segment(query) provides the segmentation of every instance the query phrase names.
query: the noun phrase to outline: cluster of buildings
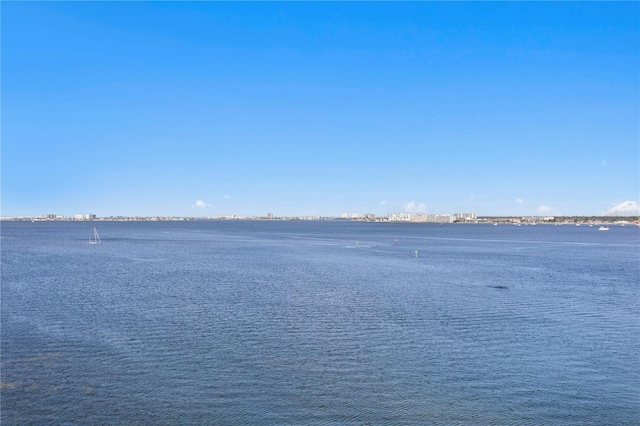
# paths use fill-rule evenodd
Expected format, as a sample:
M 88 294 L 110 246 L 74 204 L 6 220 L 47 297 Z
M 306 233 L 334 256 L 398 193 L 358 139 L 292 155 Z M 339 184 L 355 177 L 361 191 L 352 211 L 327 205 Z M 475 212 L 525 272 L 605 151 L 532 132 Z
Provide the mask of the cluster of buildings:
M 478 221 L 478 217 L 476 213 L 456 213 L 452 215 L 448 213 L 442 214 L 410 213 L 391 213 L 386 216 L 388 217 L 377 217 L 373 214 L 365 214 L 361 216 L 357 213 L 342 213 L 341 218 L 346 219 L 368 221 L 406 222 L 425 223 L 442 223 L 465 222 L 474 222 Z
M 96 215 L 94 214 L 89 213 L 85 214 L 75 214 L 74 216 L 74 220 L 94 220 L 96 219 Z
M 450 213 L 440 214 L 412 213 L 392 213 L 387 216 L 387 221 L 392 222 L 419 222 L 440 223 L 469 222 L 478 221 L 477 213 L 462 213 L 448 214 Z
M 147 217 L 145 216 L 120 216 L 98 217 L 97 215 L 90 213 L 85 213 L 81 214 L 76 214 L 73 216 L 68 216 L 53 214 L 46 214 L 35 216 L 0 217 L 0 220 L 5 221 L 29 221 L 33 222 L 52 221 L 174 221 L 195 220 L 195 218 L 176 217 L 168 216 Z
M 63 215 L 55 214 L 43 214 L 36 216 L 27 216 L 5 217 L 0 218 L 0 220 L 17 221 L 80 221 L 86 221 L 97 220 L 97 215 L 90 213 L 85 213 L 81 214 L 79 213 L 71 217 L 67 217 Z
M 476 213 L 435 214 L 417 213 L 392 213 L 385 216 L 377 216 L 373 214 L 343 213 L 340 217 L 310 216 L 276 216 L 270 212 L 263 216 L 225 215 L 219 216 L 195 217 L 158 216 L 152 217 L 130 216 L 120 216 L 98 217 L 93 213 L 74 214 L 73 218 L 55 214 L 46 214 L 33 216 L 0 217 L 0 221 L 100 221 L 181 221 L 204 220 L 341 220 L 348 220 L 374 222 L 419 223 L 482 223 L 505 224 L 533 224 L 544 223 L 567 224 L 597 224 L 605 222 L 618 223 L 640 223 L 639 217 L 606 217 L 602 216 L 582 217 L 575 217 L 571 216 L 561 217 L 546 216 L 542 217 L 535 216 L 527 217 L 494 217 L 488 216 L 478 217 Z

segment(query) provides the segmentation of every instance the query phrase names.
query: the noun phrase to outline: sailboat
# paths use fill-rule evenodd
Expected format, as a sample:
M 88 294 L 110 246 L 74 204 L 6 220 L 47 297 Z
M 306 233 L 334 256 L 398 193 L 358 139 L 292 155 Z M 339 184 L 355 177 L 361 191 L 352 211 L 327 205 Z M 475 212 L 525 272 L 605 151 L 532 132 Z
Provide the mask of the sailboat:
M 94 226 L 94 230 L 93 235 L 92 235 L 87 243 L 88 244 L 92 245 L 101 244 L 101 241 L 98 233 L 95 227 Z

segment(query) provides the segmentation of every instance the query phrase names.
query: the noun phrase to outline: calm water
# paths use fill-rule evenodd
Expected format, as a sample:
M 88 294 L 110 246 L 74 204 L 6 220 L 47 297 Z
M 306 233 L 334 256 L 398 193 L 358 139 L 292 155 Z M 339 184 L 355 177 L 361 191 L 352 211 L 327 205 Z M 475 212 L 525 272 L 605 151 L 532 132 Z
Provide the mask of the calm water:
M 436 424 L 524 424 L 626 425 L 640 424 L 640 228 L 612 226 L 609 232 L 598 232 L 597 227 L 553 226 L 429 225 L 335 222 L 197 222 L 182 223 L 2 223 L 1 339 L 1 424 L 60 424 L 340 424 L 413 425 Z M 86 245 L 95 224 L 104 244 Z

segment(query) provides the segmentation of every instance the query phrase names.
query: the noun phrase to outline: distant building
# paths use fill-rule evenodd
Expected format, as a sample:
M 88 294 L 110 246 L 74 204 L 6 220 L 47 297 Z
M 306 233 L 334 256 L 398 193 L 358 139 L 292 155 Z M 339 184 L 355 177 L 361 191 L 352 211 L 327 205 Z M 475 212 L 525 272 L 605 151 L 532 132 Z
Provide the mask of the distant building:
M 429 215 L 422 213 L 419 213 L 415 214 L 410 214 L 410 221 L 413 222 L 428 222 L 429 220 Z
M 473 220 L 477 220 L 477 214 L 475 213 L 457 213 L 455 214 L 454 215 L 454 219 L 457 223 L 458 222 Z
M 351 216 L 352 219 L 357 219 L 359 216 L 359 214 L 357 213 L 352 213 Z
M 406 213 L 390 213 L 388 216 L 388 221 L 393 222 L 409 222 L 410 220 L 410 214 Z
M 347 213 L 342 213 L 341 218 L 343 219 L 347 219 L 349 218 L 349 214 Z
M 271 213 L 267 213 L 267 219 L 271 220 L 272 218 L 273 220 L 273 214 Z
M 454 217 L 452 215 L 448 214 L 438 214 L 440 215 L 435 215 L 435 219 L 434 221 L 438 223 L 451 223 L 454 221 Z
M 441 214 L 433 215 L 435 214 L 415 213 L 392 213 L 388 215 L 387 221 L 392 222 L 415 222 L 424 223 L 428 222 L 433 223 L 450 223 L 454 221 L 454 216 L 447 214 Z

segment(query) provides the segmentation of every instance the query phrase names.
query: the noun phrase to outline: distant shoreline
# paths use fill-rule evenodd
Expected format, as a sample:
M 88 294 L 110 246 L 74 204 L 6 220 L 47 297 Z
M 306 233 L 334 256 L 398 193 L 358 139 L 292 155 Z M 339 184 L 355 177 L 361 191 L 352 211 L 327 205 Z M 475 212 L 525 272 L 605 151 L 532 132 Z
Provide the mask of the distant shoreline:
M 0 221 L 7 222 L 15 221 L 28 222 L 155 222 L 210 221 L 297 221 L 342 221 L 407 224 L 575 224 L 583 224 L 592 225 L 604 223 L 635 224 L 640 224 L 640 218 L 636 216 L 559 216 L 549 217 L 527 216 L 479 216 L 472 220 L 463 220 L 447 222 L 439 222 L 420 220 L 389 220 L 385 217 L 349 218 L 314 216 L 291 216 L 281 217 L 241 216 L 229 215 L 225 216 L 203 217 L 157 216 L 120 216 L 98 217 L 90 219 L 78 219 L 70 217 L 54 217 L 42 216 L 26 216 L 0 217 Z

